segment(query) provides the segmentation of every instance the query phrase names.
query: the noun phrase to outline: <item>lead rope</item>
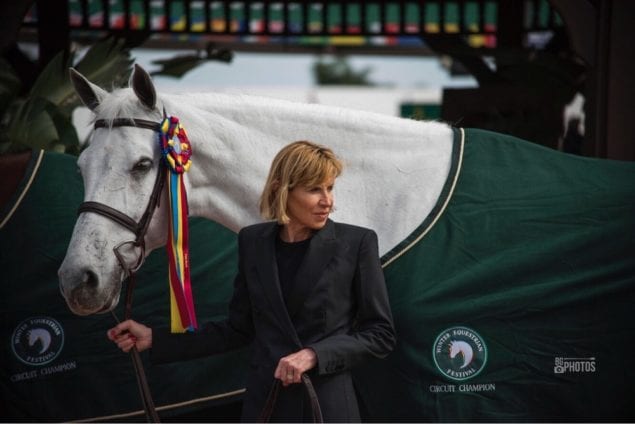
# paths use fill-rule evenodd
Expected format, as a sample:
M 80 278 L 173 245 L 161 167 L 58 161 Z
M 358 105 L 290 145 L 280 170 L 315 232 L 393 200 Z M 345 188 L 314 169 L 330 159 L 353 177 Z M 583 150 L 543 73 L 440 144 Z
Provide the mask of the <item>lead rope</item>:
M 148 422 L 160 423 L 160 419 L 156 410 L 141 358 L 135 345 L 130 351 L 131 357 L 135 371 L 136 380 L 146 416 Z M 132 301 L 132 296 L 135 284 L 134 273 L 127 269 L 128 279 L 128 285 L 126 293 L 126 299 L 124 315 L 124 320 L 131 319 Z M 112 309 L 111 314 L 119 325 L 120 321 Z
M 159 169 L 148 205 L 140 221 L 136 223 L 133 219 L 109 206 L 97 202 L 89 201 L 81 204 L 78 213 L 93 212 L 113 220 L 133 232 L 136 236 L 135 245 L 141 247 L 141 261 L 136 268 L 128 267 L 118 253 L 116 246 L 114 250 L 115 255 L 128 278 L 124 319 L 131 319 L 132 295 L 135 283 L 134 274 L 141 264 L 145 253 L 143 240 L 151 220 L 155 208 L 159 206 L 160 198 L 164 184 L 166 167 L 159 165 Z M 163 126 L 172 123 L 179 126 L 186 144 L 182 146 L 186 151 L 181 155 L 181 143 L 176 146 L 177 153 L 173 153 L 171 148 L 161 145 L 162 154 L 169 153 L 176 165 L 189 167 L 188 160 L 191 154 L 188 141 L 185 132 L 179 124 L 177 118 L 168 118 L 164 108 L 163 113 L 164 119 L 159 123 L 142 119 L 126 118 L 116 118 L 110 121 L 102 119 L 97 120 L 94 125 L 94 129 L 103 128 L 125 126 L 144 128 L 161 133 Z M 139 353 L 134 345 L 130 352 L 141 397 L 148 422 L 160 422 L 153 400 Z M 116 322 L 120 322 L 115 313 L 111 310 L 112 315 Z

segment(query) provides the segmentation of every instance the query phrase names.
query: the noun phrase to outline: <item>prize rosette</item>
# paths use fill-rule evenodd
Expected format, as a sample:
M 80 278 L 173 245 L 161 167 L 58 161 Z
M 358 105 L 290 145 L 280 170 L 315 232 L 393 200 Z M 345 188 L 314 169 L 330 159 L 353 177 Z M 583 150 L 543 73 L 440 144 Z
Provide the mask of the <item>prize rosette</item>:
M 177 117 L 166 117 L 161 124 L 160 139 L 160 145 L 163 157 L 169 169 L 175 173 L 181 174 L 187 171 L 191 164 L 191 159 L 192 152 L 190 143 L 185 130 Z

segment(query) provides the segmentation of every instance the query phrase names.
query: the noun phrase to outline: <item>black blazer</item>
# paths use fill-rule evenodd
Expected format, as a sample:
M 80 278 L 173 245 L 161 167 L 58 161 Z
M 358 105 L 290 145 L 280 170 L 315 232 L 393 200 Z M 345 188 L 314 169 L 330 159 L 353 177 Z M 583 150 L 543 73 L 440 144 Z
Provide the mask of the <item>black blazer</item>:
M 238 233 L 239 269 L 234 284 L 234 291 L 229 307 L 229 315 L 225 321 L 209 323 L 193 334 L 170 334 L 166 331 L 153 331 L 152 363 L 190 359 L 241 347 L 253 341 L 252 352 L 242 416 L 243 421 L 256 421 L 264 405 L 273 380 L 274 371 L 280 358 L 306 347 L 312 348 L 317 354 L 318 366 L 309 372 L 318 395 L 325 421 L 360 421 L 359 412 L 350 372 L 350 367 L 367 357 L 384 358 L 395 346 L 395 336 L 383 273 L 378 256 L 377 235 L 371 230 L 328 220 L 325 226 L 312 237 L 307 253 L 299 269 L 286 306 L 280 289 L 275 253 L 275 241 L 279 228 L 277 223 L 269 222 L 245 227 Z M 300 421 L 307 412 L 302 400 L 304 396 L 300 385 L 292 385 L 281 390 L 272 419 L 278 421 Z

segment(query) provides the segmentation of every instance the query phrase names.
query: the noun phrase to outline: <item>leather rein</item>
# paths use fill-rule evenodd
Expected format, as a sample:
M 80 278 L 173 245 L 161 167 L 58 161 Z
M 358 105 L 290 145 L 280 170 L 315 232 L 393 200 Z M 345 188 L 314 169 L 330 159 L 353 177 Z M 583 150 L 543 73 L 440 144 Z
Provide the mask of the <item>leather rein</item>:
M 305 389 L 311 411 L 312 423 L 323 423 L 324 421 L 318 397 L 308 374 L 302 374 L 301 379 L 301 383 Z M 281 380 L 275 379 L 263 409 L 257 421 L 260 423 L 267 423 L 271 420 L 279 393 L 281 389 Z
M 125 242 L 113 248 L 114 253 L 128 280 L 124 317 L 125 321 L 131 318 L 132 302 L 132 294 L 135 284 L 134 277 L 135 273 L 141 266 L 145 257 L 145 243 L 144 239 L 155 210 L 159 205 L 165 181 L 166 168 L 159 163 L 158 170 L 151 195 L 144 213 L 138 222 L 126 214 L 100 202 L 90 201 L 83 202 L 78 208 L 78 215 L 85 212 L 95 213 L 114 221 L 132 232 L 135 236 L 135 240 L 131 242 Z M 160 422 L 152 397 L 138 349 L 134 345 L 130 352 L 140 393 L 148 422 Z M 99 119 L 95 121 L 94 128 L 134 127 L 148 129 L 156 132 L 160 132 L 161 124 L 157 122 L 142 119 L 130 118 L 117 118 L 110 120 Z M 139 248 L 139 257 L 135 265 L 128 265 L 118 250 L 125 243 L 131 243 L 135 248 Z M 115 320 L 119 322 L 115 314 L 111 311 Z

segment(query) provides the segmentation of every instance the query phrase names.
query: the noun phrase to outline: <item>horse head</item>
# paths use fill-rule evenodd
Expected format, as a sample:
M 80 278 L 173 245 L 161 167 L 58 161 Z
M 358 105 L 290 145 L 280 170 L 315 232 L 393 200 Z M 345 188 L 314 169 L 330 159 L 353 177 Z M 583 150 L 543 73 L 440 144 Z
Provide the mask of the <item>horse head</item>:
M 457 341 L 455 340 L 450 343 L 450 358 L 455 358 L 460 352 L 462 356 L 463 363 L 460 369 L 467 367 L 472 361 L 474 355 L 473 350 L 469 344 L 463 341 Z
M 70 70 L 71 82 L 82 101 L 95 115 L 95 129 L 88 144 L 79 157 L 78 164 L 84 183 L 84 203 L 80 211 L 65 258 L 58 272 L 61 291 L 70 309 L 78 315 L 106 312 L 114 308 L 119 300 L 122 282 L 126 276 L 125 261 L 138 265 L 151 250 L 164 244 L 167 236 L 167 205 L 159 200 L 157 210 L 147 207 L 158 178 L 160 155 L 156 133 L 147 125 L 130 125 L 131 118 L 147 123 L 160 122 L 163 116 L 151 78 L 142 68 L 136 65 L 127 87 L 108 92 L 95 85 L 74 69 Z M 144 220 L 147 208 L 149 213 L 145 230 L 138 241 L 134 224 Z M 98 213 L 94 205 L 111 211 L 110 216 Z M 160 190 L 155 197 L 159 198 L 164 195 Z M 120 219 L 112 218 L 119 213 Z
M 50 333 L 46 330 L 41 328 L 34 328 L 28 332 L 28 344 L 31 348 L 39 342 L 38 348 L 38 352 L 41 354 L 49 348 L 51 344 L 51 337 Z

